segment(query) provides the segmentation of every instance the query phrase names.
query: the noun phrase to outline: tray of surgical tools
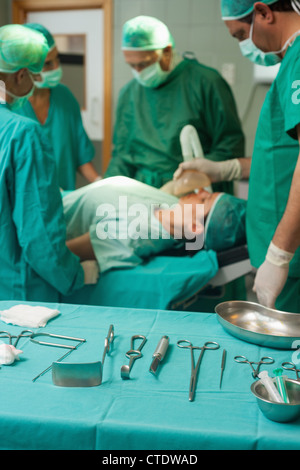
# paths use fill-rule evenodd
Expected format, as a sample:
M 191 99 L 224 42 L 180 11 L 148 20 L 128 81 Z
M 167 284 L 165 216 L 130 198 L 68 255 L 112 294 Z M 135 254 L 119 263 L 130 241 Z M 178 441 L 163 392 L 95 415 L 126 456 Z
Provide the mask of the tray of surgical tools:
M 87 339 L 68 336 L 64 336 L 46 332 L 34 332 L 30 330 L 23 330 L 17 336 L 5 331 L 0 331 L 0 365 L 12 365 L 15 360 L 19 360 L 19 354 L 23 352 L 18 348 L 23 337 L 35 344 L 64 349 L 63 354 L 31 380 L 34 382 L 52 369 L 52 381 L 54 385 L 62 387 L 94 387 L 102 384 L 104 363 L 106 356 L 110 356 L 114 344 L 115 334 L 114 325 L 111 324 L 104 341 L 104 348 L 101 360 L 97 360 L 93 362 L 64 362 L 65 358 L 85 343 Z M 276 377 L 278 388 L 273 383 L 274 378 L 270 377 L 267 370 L 260 371 L 261 365 L 266 369 L 276 361 L 270 356 L 263 357 L 257 362 L 250 360 L 244 356 L 234 356 L 234 362 L 240 364 L 247 364 L 251 367 L 253 378 L 264 386 L 262 393 L 260 387 L 254 384 L 251 390 L 258 399 L 261 407 L 261 401 L 265 402 L 265 396 L 273 403 L 282 405 L 291 404 L 288 400 L 288 387 L 290 391 L 290 397 L 294 397 L 291 405 L 298 404 L 300 414 L 300 386 L 299 369 L 292 363 L 282 363 L 280 367 L 272 370 Z M 204 356 L 210 355 L 214 365 L 219 360 L 215 352 L 220 349 L 220 345 L 215 341 L 207 341 L 202 344 L 194 344 L 188 339 L 179 339 L 175 346 L 181 353 L 188 363 L 190 357 L 190 377 L 188 393 L 189 402 L 194 402 L 200 368 Z M 144 335 L 137 334 L 131 337 L 129 346 L 125 356 L 124 362 L 120 369 L 120 378 L 125 381 L 130 380 L 135 361 L 141 359 L 143 355 L 143 349 L 148 339 Z M 151 358 L 149 372 L 155 376 L 161 368 L 161 364 L 167 355 L 170 343 L 169 336 L 164 335 L 159 340 Z M 221 389 L 223 377 L 227 359 L 227 352 L 224 348 L 222 354 L 219 354 L 220 364 L 219 388 Z M 296 384 L 286 381 L 286 377 L 282 375 L 283 369 L 296 372 Z M 285 413 L 285 409 L 280 413 L 280 420 Z M 271 317 L 273 323 L 275 317 Z
M 0 331 L 0 364 L 5 365 L 12 365 L 15 360 L 19 360 L 19 355 L 22 351 L 17 349 L 22 338 L 26 338 L 35 344 L 63 349 L 63 354 L 31 380 L 34 382 L 52 369 L 52 380 L 54 385 L 65 387 L 94 387 L 102 384 L 104 362 L 106 357 L 110 355 L 115 337 L 114 325 L 110 325 L 104 343 L 103 359 L 92 362 L 64 362 L 65 358 L 85 343 L 87 339 L 42 332 L 35 333 L 30 330 L 24 330 L 17 335 L 13 335 L 6 331 Z M 191 368 L 189 391 L 189 400 L 194 401 L 199 370 L 205 353 L 210 354 L 221 347 L 218 343 L 213 341 L 208 341 L 201 345 L 195 345 L 187 339 L 181 339 L 176 342 L 176 347 L 186 354 L 186 361 L 190 356 Z M 137 334 L 131 337 L 129 347 L 125 355 L 124 363 L 120 370 L 120 379 L 129 381 L 135 361 L 140 359 L 143 355 L 143 349 L 147 341 L 144 335 Z M 170 341 L 169 336 L 164 335 L 159 340 L 151 358 L 149 369 L 150 373 L 157 377 L 163 361 L 168 352 Z M 225 367 L 226 351 L 223 352 L 220 370 L 220 388 Z

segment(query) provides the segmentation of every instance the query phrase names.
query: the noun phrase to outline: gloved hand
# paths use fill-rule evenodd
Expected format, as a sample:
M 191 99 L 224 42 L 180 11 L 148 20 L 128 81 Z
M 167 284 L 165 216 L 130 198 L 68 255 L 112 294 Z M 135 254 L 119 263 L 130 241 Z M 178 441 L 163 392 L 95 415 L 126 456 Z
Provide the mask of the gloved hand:
M 256 293 L 259 303 L 270 308 L 275 308 L 275 303 L 277 298 L 281 292 L 287 280 L 289 269 L 289 264 L 294 255 L 278 248 L 278 247 L 271 242 L 264 263 L 258 269 L 254 283 L 253 291 Z
M 100 273 L 99 265 L 98 265 L 97 261 L 92 260 L 89 260 L 81 262 L 81 265 L 84 271 L 84 283 L 85 285 L 90 284 L 96 284 L 98 280 Z
M 242 173 L 242 169 L 238 159 L 229 160 L 221 162 L 216 162 L 209 160 L 205 158 L 196 158 L 196 159 L 189 161 L 181 163 L 176 171 L 173 176 L 173 179 L 177 180 L 182 174 L 186 170 L 196 170 L 206 174 L 212 182 L 231 181 L 241 179 Z

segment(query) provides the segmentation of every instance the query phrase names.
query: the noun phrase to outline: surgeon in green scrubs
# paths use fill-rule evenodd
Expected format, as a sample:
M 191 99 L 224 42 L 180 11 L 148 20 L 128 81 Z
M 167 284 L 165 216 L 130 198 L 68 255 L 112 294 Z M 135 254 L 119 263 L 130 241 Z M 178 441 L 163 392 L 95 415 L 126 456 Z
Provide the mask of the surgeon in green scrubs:
M 60 83 L 62 76 L 62 70 L 55 41 L 51 33 L 42 25 L 35 23 L 29 23 L 24 25 L 31 29 L 42 33 L 46 38 L 49 48 L 49 52 L 46 58 L 43 69 L 40 75 L 35 76 L 35 90 L 32 96 L 18 112 L 23 115 L 35 120 L 41 124 L 53 148 L 53 154 L 56 162 L 60 188 L 64 190 L 74 190 L 76 186 L 76 175 L 77 171 L 90 183 L 100 178 L 92 162 L 94 155 L 94 147 L 83 126 L 80 107 L 72 92 L 64 85 Z
M 0 264 L 1 271 L 0 300 L 59 301 L 59 292 L 67 296 L 90 281 L 86 265 L 66 247 L 66 230 L 54 160 L 49 150 L 49 145 L 40 125 L 29 119 L 19 115 L 15 111 L 25 103 L 33 91 L 33 74 L 39 73 L 42 68 L 48 52 L 48 46 L 43 35 L 20 25 L 7 25 L 0 28 L 0 78 L 1 82 L 0 127 Z
M 286 311 L 300 313 L 300 166 L 299 151 L 300 129 L 300 4 L 299 0 L 274 1 L 268 0 L 261 2 L 250 0 L 221 0 L 222 16 L 231 35 L 239 41 L 243 55 L 259 65 L 270 66 L 281 62 L 280 70 L 267 95 L 261 113 L 258 125 L 252 159 L 239 160 L 240 171 L 224 168 L 229 162 L 204 168 L 201 161 L 192 164 L 193 168 L 209 173 L 217 181 L 225 175 L 231 179 L 235 178 L 237 174 L 245 176 L 250 172 L 249 196 L 247 214 L 247 237 L 251 261 L 254 267 L 258 268 L 254 286 L 259 302 L 264 305 Z M 185 169 L 191 169 L 191 164 L 184 164 L 177 176 Z
M 113 154 L 105 177 L 120 175 L 127 176 L 159 188 L 172 179 L 174 172 L 183 158 L 180 143 L 180 133 L 187 124 L 196 127 L 206 158 L 215 161 L 219 161 L 244 156 L 244 137 L 231 90 L 226 82 L 217 71 L 201 64 L 194 58 L 183 57 L 176 51 L 174 41 L 166 25 L 157 19 L 146 16 L 139 16 L 128 21 L 123 28 L 122 48 L 126 62 L 132 69 L 134 78 L 121 90 L 117 107 L 114 134 L 114 145 Z M 232 183 L 223 183 L 215 186 L 214 190 L 232 191 Z

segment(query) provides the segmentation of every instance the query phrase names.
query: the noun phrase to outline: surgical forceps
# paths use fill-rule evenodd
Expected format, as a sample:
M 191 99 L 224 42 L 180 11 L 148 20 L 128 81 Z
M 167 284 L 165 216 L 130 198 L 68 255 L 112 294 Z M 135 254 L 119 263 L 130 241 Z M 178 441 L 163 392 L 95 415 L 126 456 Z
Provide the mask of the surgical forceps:
M 7 331 L 0 331 L 0 340 L 3 338 L 8 338 L 9 340 L 9 345 L 11 345 L 15 347 L 16 348 L 19 342 L 19 341 L 22 337 L 31 338 L 33 334 L 33 331 L 29 330 L 24 330 L 18 335 L 13 335 L 11 334 Z M 15 339 L 15 341 L 13 344 L 12 340 Z
M 191 375 L 189 391 L 189 401 L 193 401 L 195 393 L 197 378 L 200 366 L 205 350 L 214 350 L 219 349 L 220 345 L 215 342 L 207 342 L 201 347 L 197 346 L 193 346 L 191 342 L 187 340 L 179 340 L 176 345 L 181 348 L 190 349 L 191 355 Z M 193 352 L 194 349 L 201 350 L 201 351 L 195 367 L 194 355 Z
M 296 365 L 294 363 L 290 362 L 283 362 L 282 365 L 283 369 L 291 371 L 294 371 L 296 374 L 296 380 L 299 381 L 300 381 L 299 372 L 300 374 L 300 369 L 297 369 Z
M 31 342 L 36 344 L 56 347 L 61 348 L 74 350 L 78 347 L 67 344 L 55 343 L 38 340 L 35 338 L 41 337 L 45 338 L 46 337 L 61 339 L 79 342 L 85 342 L 85 339 L 59 335 L 48 333 L 35 333 L 30 330 L 24 330 L 18 335 L 13 335 L 6 331 L 0 331 L 0 338 L 9 338 L 9 345 L 16 347 L 18 344 L 19 340 L 23 337 L 29 338 Z M 13 343 L 13 339 L 16 341 Z
M 253 377 L 256 378 L 258 377 L 259 371 L 261 365 L 273 364 L 275 362 L 273 358 L 271 357 L 265 357 L 261 358 L 259 362 L 250 361 L 244 356 L 235 356 L 234 358 L 235 362 L 245 364 L 243 363 L 247 363 L 251 366 L 253 373 Z M 252 366 L 257 364 L 257 368 L 256 369 Z

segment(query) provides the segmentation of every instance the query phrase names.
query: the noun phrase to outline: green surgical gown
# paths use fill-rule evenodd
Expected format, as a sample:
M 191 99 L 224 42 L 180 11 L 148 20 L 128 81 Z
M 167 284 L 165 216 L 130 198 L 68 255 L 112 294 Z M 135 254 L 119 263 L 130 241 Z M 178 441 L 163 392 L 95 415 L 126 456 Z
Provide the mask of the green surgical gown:
M 261 111 L 256 137 L 251 168 L 249 191 L 249 198 L 247 208 L 247 237 L 250 256 L 252 265 L 257 268 L 263 263 L 270 243 L 286 208 L 293 176 L 299 153 L 299 144 L 297 138 L 296 127 L 300 122 L 300 102 L 299 98 L 300 80 L 300 38 L 297 38 L 292 46 L 288 48 L 281 65 L 280 70 L 267 95 Z M 298 249 L 290 265 L 289 279 L 300 280 L 300 249 Z M 293 311 L 294 307 L 290 301 L 285 301 L 287 293 L 284 289 L 275 306 L 284 310 Z
M 112 177 L 86 186 L 64 196 L 63 201 L 64 211 L 67 228 L 67 238 L 72 239 L 89 231 L 94 252 L 102 272 L 115 268 L 133 267 L 141 264 L 146 258 L 168 249 L 179 247 L 182 242 L 174 239 L 164 230 L 158 221 L 153 215 L 154 209 L 163 204 L 170 208 L 178 203 L 178 199 L 150 186 L 126 177 Z
M 0 226 L 0 263 L 1 269 L 0 300 L 59 301 L 59 292 L 68 295 L 83 285 L 84 275 L 78 258 L 65 247 L 66 231 L 54 160 L 48 151 L 46 139 L 41 130 L 40 125 L 11 111 L 4 105 L 0 105 Z
M 83 126 L 79 104 L 69 89 L 65 86 L 61 84 L 50 90 L 50 104 L 48 116 L 46 121 L 42 126 L 52 146 L 54 157 L 56 161 L 60 188 L 67 190 L 74 190 L 76 185 L 76 172 L 78 167 L 91 161 L 94 156 L 94 148 Z M 29 100 L 22 109 L 18 110 L 18 113 L 37 121 L 36 115 Z
M 200 64 L 196 60 L 184 59 L 173 71 L 166 82 L 156 89 L 143 87 L 135 79 L 129 82 L 121 91 L 118 101 L 114 134 L 114 142 L 113 155 L 106 173 L 105 177 L 124 175 L 138 180 L 156 187 L 160 187 L 172 178 L 175 171 L 183 160 L 179 138 L 182 129 L 187 125 L 193 125 L 197 130 L 206 158 L 216 161 L 220 161 L 244 156 L 244 137 L 232 93 L 228 85 L 218 72 L 213 69 Z M 215 190 L 232 191 L 231 182 L 213 186 Z

